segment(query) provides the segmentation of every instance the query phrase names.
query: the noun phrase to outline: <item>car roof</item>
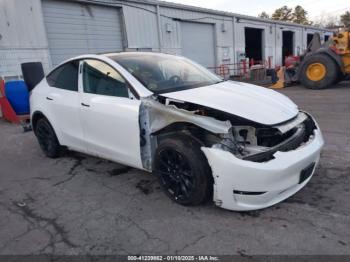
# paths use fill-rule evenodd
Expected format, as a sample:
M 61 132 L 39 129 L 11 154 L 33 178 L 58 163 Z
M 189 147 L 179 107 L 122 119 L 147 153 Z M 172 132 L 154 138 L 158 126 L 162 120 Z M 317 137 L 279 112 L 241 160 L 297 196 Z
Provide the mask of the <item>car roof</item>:
M 178 55 L 173 55 L 164 53 L 156 52 L 141 52 L 130 51 L 123 52 L 125 51 L 121 52 L 112 52 L 108 53 L 90 54 L 86 54 L 73 57 L 62 62 L 58 65 L 54 67 L 51 71 L 68 62 L 76 60 L 79 60 L 91 58 L 93 59 L 106 58 L 113 60 L 118 60 L 118 58 L 124 58 L 122 57 L 131 58 L 140 57 L 144 56 L 163 57 L 163 58 L 170 57 L 175 57 L 180 58 L 184 56 Z
M 123 58 L 124 57 L 134 57 L 151 56 L 160 57 L 164 57 L 175 56 L 173 55 L 157 52 L 139 52 L 131 51 L 129 52 L 117 52 L 98 54 L 107 57 L 111 59 Z

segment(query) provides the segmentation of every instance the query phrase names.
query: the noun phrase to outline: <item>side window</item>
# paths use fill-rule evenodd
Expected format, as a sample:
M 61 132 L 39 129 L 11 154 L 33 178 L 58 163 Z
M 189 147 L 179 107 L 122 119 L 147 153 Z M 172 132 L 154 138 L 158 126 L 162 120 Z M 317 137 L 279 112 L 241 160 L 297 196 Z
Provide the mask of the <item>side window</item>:
M 83 82 L 84 92 L 87 93 L 102 95 L 120 97 L 129 97 L 127 83 L 121 75 L 117 71 L 107 64 L 97 60 L 85 60 L 83 68 Z
M 73 91 L 78 91 L 78 79 L 79 61 L 73 61 L 65 64 L 59 67 L 52 72 L 47 76 L 47 81 L 50 86 L 62 89 Z

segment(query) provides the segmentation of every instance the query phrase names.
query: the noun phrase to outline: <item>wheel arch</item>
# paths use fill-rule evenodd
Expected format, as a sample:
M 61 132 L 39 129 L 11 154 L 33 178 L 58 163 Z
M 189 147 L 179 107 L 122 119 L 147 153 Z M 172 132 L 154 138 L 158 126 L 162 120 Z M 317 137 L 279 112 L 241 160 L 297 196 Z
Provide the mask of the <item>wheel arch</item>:
M 203 138 L 199 138 L 196 134 L 193 133 L 193 129 L 194 130 L 208 134 L 212 133 L 204 128 L 192 123 L 186 122 L 175 122 L 151 134 L 156 136 L 157 138 L 157 144 L 161 143 L 162 140 L 169 138 L 177 137 L 182 137 L 184 136 L 195 141 L 198 145 L 200 149 L 203 154 L 204 158 L 208 165 L 210 169 L 211 177 L 211 179 L 214 179 L 210 164 L 209 165 L 209 160 L 202 150 L 202 148 L 207 146 L 205 140 L 204 142 Z M 153 149 L 155 152 L 158 146 L 158 144 L 157 147 Z M 152 164 L 154 160 L 154 157 L 152 157 Z M 153 165 L 152 168 L 153 170 Z
M 41 119 L 44 118 L 46 119 L 50 122 L 44 114 L 40 111 L 35 111 L 32 115 L 31 119 L 31 123 L 34 133 L 35 131 L 37 122 Z
M 54 131 L 59 142 L 61 143 L 61 138 L 60 140 L 59 134 L 54 126 L 50 120 L 42 111 L 38 110 L 34 112 L 33 111 L 31 118 L 31 123 L 33 130 L 34 134 L 35 132 L 37 123 L 40 119 L 44 119 L 43 118 L 47 120 L 49 124 L 52 128 Z
M 192 138 L 192 139 L 196 141 L 202 146 L 204 146 L 204 141 L 195 136 L 191 130 L 197 130 L 203 132 L 209 132 L 209 131 L 195 124 L 188 122 L 184 122 L 178 121 L 180 122 L 175 122 L 170 124 L 155 132 L 151 134 L 155 136 L 156 136 L 158 141 L 162 141 L 161 140 L 169 137 L 181 135 L 185 135 Z

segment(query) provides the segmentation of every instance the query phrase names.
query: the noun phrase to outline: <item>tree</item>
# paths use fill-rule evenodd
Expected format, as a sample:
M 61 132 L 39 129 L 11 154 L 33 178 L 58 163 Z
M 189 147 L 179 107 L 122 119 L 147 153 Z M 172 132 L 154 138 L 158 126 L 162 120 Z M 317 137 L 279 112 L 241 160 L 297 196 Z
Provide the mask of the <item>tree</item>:
M 304 8 L 299 5 L 298 5 L 294 8 L 294 12 L 292 14 L 292 19 L 291 21 L 298 24 L 309 25 L 310 25 L 313 23 L 309 21 L 307 17 L 307 12 Z
M 341 15 L 340 19 L 342 24 L 347 28 L 350 29 L 350 12 L 348 11 L 347 11 L 342 15 Z
M 313 25 L 317 27 L 332 28 L 330 29 L 338 27 L 340 24 L 339 17 L 335 15 L 328 15 L 325 13 L 319 16 L 317 20 L 314 21 Z
M 308 20 L 307 13 L 307 12 L 302 6 L 298 5 L 294 8 L 294 9 L 287 6 L 283 6 L 275 10 L 271 17 L 265 12 L 260 13 L 258 16 L 261 18 L 270 18 L 274 20 L 289 22 L 292 22 L 305 25 L 310 25 L 313 23 L 312 22 Z
M 264 19 L 269 19 L 270 18 L 269 14 L 268 14 L 264 11 L 257 16 Z
M 283 6 L 283 7 L 276 9 L 274 13 L 273 13 L 271 17 L 273 20 L 284 21 L 291 21 L 293 16 L 292 12 L 292 8 L 288 8 L 287 6 Z

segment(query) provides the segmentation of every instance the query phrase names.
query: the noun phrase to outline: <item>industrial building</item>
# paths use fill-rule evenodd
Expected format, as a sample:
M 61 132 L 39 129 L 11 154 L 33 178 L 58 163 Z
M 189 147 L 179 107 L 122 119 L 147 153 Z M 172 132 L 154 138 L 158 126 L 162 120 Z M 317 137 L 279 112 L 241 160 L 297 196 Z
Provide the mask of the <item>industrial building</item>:
M 320 32 L 322 41 L 327 39 L 333 33 L 329 30 L 289 23 L 257 18 L 238 14 L 152 0 L 145 1 L 133 0 L 73 0 L 69 1 L 61 0 L 0 0 L 0 78 L 8 79 L 21 76 L 20 63 L 31 61 L 41 61 L 46 71 L 66 59 L 80 54 L 125 51 L 129 50 L 162 52 L 182 55 L 190 58 L 207 67 L 236 63 L 245 58 L 257 60 L 270 61 L 272 66 L 283 64 L 284 57 L 288 55 L 298 55 L 304 51 L 314 32 Z

